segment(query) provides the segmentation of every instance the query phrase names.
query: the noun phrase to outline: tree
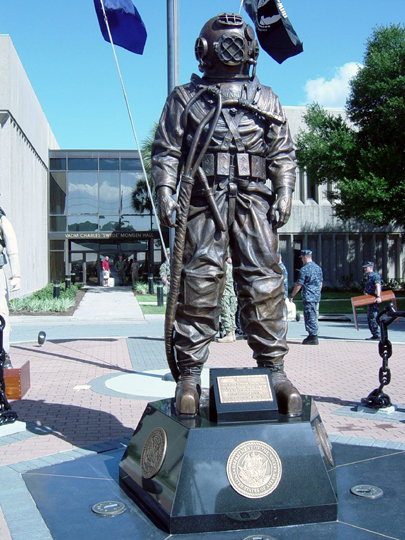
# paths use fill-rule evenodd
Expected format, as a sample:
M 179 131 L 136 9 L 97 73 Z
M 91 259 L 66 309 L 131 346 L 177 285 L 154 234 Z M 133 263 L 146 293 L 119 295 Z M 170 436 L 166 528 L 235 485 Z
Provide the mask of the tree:
M 401 25 L 391 25 L 387 27 L 377 27 L 367 42 L 364 60 L 364 66 L 350 82 L 350 94 L 346 104 L 347 119 L 330 114 L 317 104 L 309 106 L 304 118 L 308 131 L 300 130 L 296 140 L 298 165 L 305 168 L 311 180 L 318 184 L 331 183 L 334 187 L 327 193 L 337 216 L 343 219 L 353 218 L 381 226 L 390 224 L 398 226 L 405 226 L 405 27 Z
M 147 210 L 151 213 L 153 211 L 146 182 L 148 182 L 154 199 L 155 207 L 156 205 L 156 197 L 154 185 L 151 179 L 150 173 L 151 169 L 151 160 L 152 148 L 154 137 L 157 127 L 157 123 L 155 123 L 148 136 L 142 144 L 141 150 L 147 176 L 147 181 L 144 178 L 138 181 L 132 193 L 132 206 L 136 212 L 142 213 Z

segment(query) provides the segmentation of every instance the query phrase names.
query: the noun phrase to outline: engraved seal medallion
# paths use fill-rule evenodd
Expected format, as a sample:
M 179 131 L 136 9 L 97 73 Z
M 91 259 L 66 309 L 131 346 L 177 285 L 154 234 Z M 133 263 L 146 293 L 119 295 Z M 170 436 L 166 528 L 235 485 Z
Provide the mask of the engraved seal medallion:
M 316 436 L 319 440 L 319 444 L 321 447 L 326 459 L 331 467 L 335 466 L 331 445 L 323 423 L 316 417 L 314 424 L 316 432 Z
M 269 445 L 261 441 L 251 440 L 238 445 L 231 453 L 227 462 L 227 476 L 230 484 L 237 493 L 247 498 L 262 498 L 270 494 L 277 488 L 282 476 L 282 466 L 281 461 L 276 451 Z
M 153 429 L 147 438 L 144 444 L 141 456 L 141 468 L 142 476 L 146 479 L 150 479 L 157 475 L 163 464 L 166 455 L 167 447 L 167 434 L 163 428 L 158 427 L 158 428 Z

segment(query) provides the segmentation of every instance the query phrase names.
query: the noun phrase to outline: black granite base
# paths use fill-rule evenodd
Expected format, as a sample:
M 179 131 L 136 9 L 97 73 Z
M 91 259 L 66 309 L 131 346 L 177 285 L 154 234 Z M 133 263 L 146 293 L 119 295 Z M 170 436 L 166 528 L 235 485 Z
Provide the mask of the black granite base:
M 209 410 L 202 406 L 201 415 L 194 420 L 184 420 L 175 413 L 172 399 L 149 403 L 119 466 L 120 484 L 127 493 L 159 527 L 173 534 L 241 529 L 249 529 L 333 521 L 337 519 L 337 500 L 328 473 L 333 461 L 327 436 L 321 429 L 322 425 L 315 406 L 309 397 L 304 396 L 304 407 L 302 417 L 292 419 L 279 415 L 277 419 L 266 422 L 244 422 L 228 424 L 219 424 L 209 421 Z M 227 471 L 227 464 L 234 449 L 249 441 L 258 441 L 271 447 L 280 460 L 280 479 L 273 491 L 266 495 L 252 497 L 238 491 L 231 486 Z M 141 458 L 144 445 L 152 431 L 158 428 L 163 429 L 167 436 L 167 449 L 162 467 L 154 477 L 147 480 L 143 477 Z
M 154 525 L 118 485 L 118 470 L 123 450 L 106 452 L 30 471 L 22 474 L 27 486 L 54 540 L 96 539 L 101 540 L 123 539 L 174 540 L 242 540 L 251 535 L 261 538 L 267 535 L 280 540 L 378 540 L 382 538 L 405 539 L 405 519 L 402 494 L 405 490 L 405 452 L 378 448 L 338 444 L 333 443 L 333 452 L 337 467 L 327 474 L 335 477 L 338 491 L 338 521 L 274 528 L 255 528 L 240 531 L 238 525 L 231 531 L 179 535 L 169 535 Z M 20 499 L 10 487 L 7 499 L 12 505 L 13 511 L 2 501 L 3 512 L 13 538 L 22 538 L 16 517 L 27 512 Z M 101 518 L 91 511 L 92 504 L 107 500 L 120 501 L 127 505 L 127 512 L 112 518 Z M 351 494 L 350 487 L 365 483 L 380 487 L 384 493 L 381 499 L 374 500 L 357 497 Z M 38 538 L 31 511 L 28 518 L 32 524 L 32 537 Z

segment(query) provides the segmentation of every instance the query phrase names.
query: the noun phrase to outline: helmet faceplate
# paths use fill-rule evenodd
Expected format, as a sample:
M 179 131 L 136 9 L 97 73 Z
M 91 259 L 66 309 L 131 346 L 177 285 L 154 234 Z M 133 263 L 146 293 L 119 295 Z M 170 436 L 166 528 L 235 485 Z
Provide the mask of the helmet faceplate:
M 246 24 L 240 15 L 231 13 L 222 13 L 207 22 L 202 29 L 195 45 L 195 54 L 199 64 L 199 68 L 206 77 L 230 79 L 228 78 L 248 78 L 251 65 L 255 66 L 259 52 L 259 48 L 252 27 Z

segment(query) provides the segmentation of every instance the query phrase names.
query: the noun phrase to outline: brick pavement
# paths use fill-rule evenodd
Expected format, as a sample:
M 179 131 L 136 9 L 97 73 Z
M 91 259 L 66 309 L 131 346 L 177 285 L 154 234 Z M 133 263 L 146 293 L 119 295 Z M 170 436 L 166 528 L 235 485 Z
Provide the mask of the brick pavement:
M 145 369 L 145 339 L 128 339 L 63 340 L 45 343 L 41 348 L 36 343 L 12 346 L 13 365 L 17 368 L 29 359 L 31 370 L 31 388 L 22 400 L 11 402 L 21 422 L 27 422 L 30 437 L 13 441 L 8 437 L 0 446 L 0 466 L 38 458 L 123 437 L 129 437 L 136 426 L 146 405 L 146 401 L 99 394 L 90 389 L 89 382 L 101 376 L 131 373 L 133 369 L 127 343 L 129 342 L 133 355 L 139 354 L 141 369 Z M 286 359 L 286 372 L 303 394 L 313 395 L 328 433 L 335 436 L 405 443 L 405 421 L 392 421 L 395 415 L 370 415 L 370 419 L 357 416 L 350 409 L 378 385 L 378 371 L 381 364 L 377 343 L 322 340 L 318 347 L 302 346 L 298 341 L 289 341 L 290 351 Z M 214 367 L 238 367 L 254 365 L 249 347 L 243 339 L 231 344 L 212 343 L 207 366 Z M 389 364 L 392 374 L 392 383 L 385 389 L 395 404 L 404 404 L 405 375 L 402 368 L 405 351 L 405 344 L 395 344 Z M 154 340 L 152 349 L 156 358 L 152 370 L 165 365 L 163 340 Z M 405 412 L 405 407 L 400 407 L 399 412 Z
M 163 339 L 163 322 L 159 315 L 152 321 L 116 321 L 122 332 L 108 321 L 95 321 L 95 314 L 105 318 L 115 293 L 86 295 L 87 299 L 100 304 L 99 308 L 91 307 L 91 319 L 80 321 L 80 327 L 72 321 L 53 318 L 31 319 L 15 318 L 15 328 L 20 338 L 29 334 L 28 341 L 13 344 L 11 354 L 14 367 L 19 367 L 29 359 L 31 370 L 31 388 L 22 399 L 11 403 L 20 418 L 16 424 L 0 427 L 0 477 L 4 486 L 13 484 L 13 498 L 2 500 L 0 512 L 0 538 L 6 540 L 11 538 L 7 528 L 15 507 L 24 508 L 24 516 L 38 514 L 21 476 L 21 472 L 123 446 L 128 441 L 148 402 L 117 392 L 100 393 L 91 389 L 90 383 L 95 380 L 102 386 L 107 379 L 132 372 L 167 368 Z M 386 390 L 399 409 L 390 415 L 380 412 L 357 413 L 356 405 L 378 385 L 378 371 L 381 365 L 377 343 L 363 341 L 368 331 L 357 333 L 349 326 L 323 323 L 320 343 L 318 347 L 302 346 L 303 326 L 291 324 L 290 352 L 286 358 L 286 371 L 301 393 L 313 395 L 325 426 L 332 441 L 405 450 L 404 361 L 405 348 L 403 326 L 393 326 L 393 355 L 389 362 L 393 380 Z M 207 367 L 238 367 L 254 365 L 249 347 L 243 339 L 231 344 L 212 343 Z M 41 347 L 32 341 L 39 329 L 47 328 L 47 335 L 67 339 L 50 339 Z M 50 538 L 48 529 L 37 515 L 35 521 L 38 539 Z M 120 299 L 120 307 L 126 301 L 128 313 L 133 313 L 134 295 L 128 293 Z

